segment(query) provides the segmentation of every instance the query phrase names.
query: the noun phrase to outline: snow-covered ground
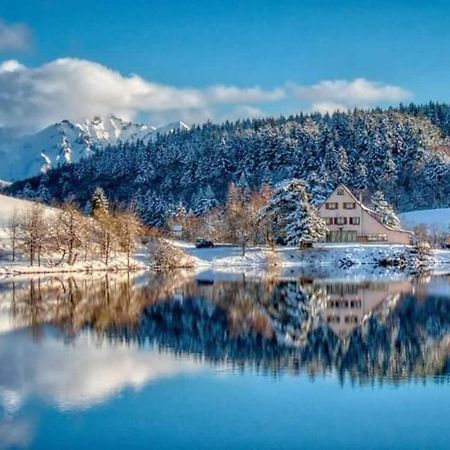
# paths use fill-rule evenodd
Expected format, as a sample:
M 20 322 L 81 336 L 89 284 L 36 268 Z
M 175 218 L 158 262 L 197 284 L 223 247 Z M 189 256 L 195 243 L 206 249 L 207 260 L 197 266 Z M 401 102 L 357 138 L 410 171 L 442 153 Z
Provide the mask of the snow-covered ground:
M 251 276 L 258 276 L 267 270 L 280 276 L 313 275 L 353 276 L 360 277 L 368 273 L 376 273 L 380 277 L 391 277 L 400 270 L 390 267 L 378 267 L 378 261 L 397 257 L 408 251 L 408 247 L 400 245 L 318 244 L 313 248 L 301 250 L 296 247 L 277 247 L 274 251 L 267 247 L 251 247 L 246 249 L 245 255 L 242 255 L 242 248 L 226 245 L 218 245 L 214 248 L 198 249 L 192 244 L 178 241 L 174 243 L 181 248 L 193 258 L 198 273 L 210 274 L 214 272 L 216 277 L 222 274 L 238 274 L 247 273 Z M 445 272 L 450 272 L 450 250 L 434 250 L 428 262 L 428 268 Z
M 242 248 L 225 244 L 221 245 L 219 244 L 212 248 L 205 248 L 197 249 L 194 244 L 175 240 L 174 244 L 192 257 L 197 267 L 209 267 L 213 268 L 228 267 L 234 267 L 265 266 L 267 263 L 267 253 L 270 248 L 254 247 L 247 248 L 244 257 L 242 254 Z
M 418 210 L 399 214 L 402 225 L 405 229 L 411 229 L 418 225 L 422 225 L 433 231 L 450 231 L 450 208 L 442 208 L 438 209 Z
M 5 234 L 6 232 L 5 228 L 8 226 L 8 222 L 14 213 L 21 213 L 25 211 L 30 208 L 34 204 L 30 201 L 16 198 L 0 194 L 0 228 Z M 45 213 L 48 214 L 55 214 L 57 210 L 53 208 L 49 207 L 44 207 Z

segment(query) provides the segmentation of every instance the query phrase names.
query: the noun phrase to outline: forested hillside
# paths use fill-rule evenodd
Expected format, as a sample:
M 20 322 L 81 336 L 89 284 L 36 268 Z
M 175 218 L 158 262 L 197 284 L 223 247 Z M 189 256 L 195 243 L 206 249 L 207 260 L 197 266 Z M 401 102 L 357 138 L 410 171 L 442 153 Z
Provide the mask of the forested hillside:
M 200 214 L 224 200 L 229 183 L 233 181 L 241 186 L 258 187 L 263 181 L 274 184 L 286 179 L 297 178 L 304 179 L 316 201 L 320 201 L 338 182 L 344 182 L 350 187 L 369 191 L 382 190 L 399 211 L 450 206 L 450 105 L 432 103 L 422 106 L 412 105 L 386 110 L 339 112 L 330 115 L 314 114 L 240 121 L 218 125 L 209 123 L 191 129 L 161 136 L 154 142 L 118 145 L 112 152 L 110 148 L 97 152 L 76 164 L 67 165 L 51 170 L 44 175 L 16 183 L 6 189 L 9 193 L 26 197 L 38 197 L 47 202 L 75 199 L 83 208 L 97 186 L 103 187 L 110 200 L 124 204 L 134 202 L 144 221 L 152 225 L 161 225 L 167 217 L 180 203 L 196 214 Z

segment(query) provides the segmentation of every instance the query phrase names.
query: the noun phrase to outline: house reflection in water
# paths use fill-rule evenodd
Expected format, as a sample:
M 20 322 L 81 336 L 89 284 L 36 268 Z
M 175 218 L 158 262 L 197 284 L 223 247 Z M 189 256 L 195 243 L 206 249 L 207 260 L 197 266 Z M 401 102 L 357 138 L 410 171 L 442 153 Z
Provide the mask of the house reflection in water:
M 322 287 L 326 292 L 326 301 L 323 308 L 319 313 L 321 317 L 339 338 L 347 337 L 355 328 L 363 323 L 364 318 L 371 314 L 387 300 L 395 301 L 403 293 L 411 292 L 412 286 L 410 281 L 402 281 L 385 283 L 381 282 L 360 282 L 356 283 L 340 282 L 328 282 L 325 280 L 318 280 L 313 283 Z

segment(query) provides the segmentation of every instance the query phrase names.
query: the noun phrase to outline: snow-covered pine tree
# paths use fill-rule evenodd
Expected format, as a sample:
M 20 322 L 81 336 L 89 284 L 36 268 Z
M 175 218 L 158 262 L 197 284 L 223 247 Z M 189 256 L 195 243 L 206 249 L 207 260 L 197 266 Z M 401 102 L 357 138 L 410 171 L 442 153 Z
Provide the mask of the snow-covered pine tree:
M 289 245 L 301 245 L 308 242 L 313 242 L 325 236 L 326 229 L 324 221 L 320 217 L 317 209 L 311 204 L 309 195 L 306 190 L 304 182 L 298 179 L 294 179 L 276 189 L 268 205 L 261 210 L 260 215 L 260 219 L 270 221 L 273 235 L 277 239 L 284 239 Z
M 31 186 L 29 182 L 27 182 L 20 193 L 19 193 L 18 197 L 22 197 L 27 199 L 31 199 L 35 198 L 36 194 L 36 193 Z
M 301 245 L 305 243 L 310 243 L 315 242 L 325 237 L 326 233 L 326 228 L 324 220 L 320 216 L 316 208 L 307 202 L 306 202 L 294 212 L 289 215 L 286 230 L 286 239 L 288 244 L 293 245 Z
M 193 203 L 193 208 L 194 214 L 199 216 L 205 214 L 212 209 L 218 206 L 218 202 L 215 197 L 214 193 L 210 185 L 207 185 L 205 189 L 200 189 L 198 193 L 195 197 Z
M 153 227 L 163 227 L 166 223 L 167 219 L 167 215 L 169 210 L 168 204 L 160 197 L 156 195 L 151 193 L 147 193 L 144 199 L 144 203 L 139 211 L 140 215 L 145 223 Z
M 250 198 L 251 189 L 249 184 L 247 175 L 243 172 L 242 172 L 237 183 L 236 182 L 236 186 L 240 191 L 240 195 L 243 200 L 248 201 Z
M 35 195 L 35 198 L 41 202 L 48 202 L 51 200 L 51 196 L 49 191 L 47 187 L 43 184 L 41 183 L 39 186 L 37 191 Z
M 393 207 L 385 200 L 384 195 L 382 191 L 376 191 L 373 195 L 371 199 L 371 207 L 376 213 L 380 215 L 382 222 L 386 225 L 394 229 L 400 229 L 400 221 L 394 211 Z
M 311 203 L 315 206 L 322 204 L 326 200 L 333 190 L 334 186 L 329 177 L 326 173 L 319 174 L 313 170 L 309 176 L 307 181 L 308 183 L 309 191 L 311 195 Z
M 354 169 L 351 179 L 351 185 L 355 188 L 361 190 L 367 188 L 368 182 L 368 178 L 367 169 L 366 165 L 362 159 L 359 159 L 356 163 Z
M 184 219 L 187 215 L 187 211 L 185 207 L 181 201 L 180 201 L 176 207 L 172 214 L 172 218 L 175 220 L 180 221 Z
M 91 199 L 91 207 L 90 209 L 93 216 L 105 214 L 108 214 L 109 208 L 109 202 L 104 191 L 101 187 L 97 187 L 94 192 Z

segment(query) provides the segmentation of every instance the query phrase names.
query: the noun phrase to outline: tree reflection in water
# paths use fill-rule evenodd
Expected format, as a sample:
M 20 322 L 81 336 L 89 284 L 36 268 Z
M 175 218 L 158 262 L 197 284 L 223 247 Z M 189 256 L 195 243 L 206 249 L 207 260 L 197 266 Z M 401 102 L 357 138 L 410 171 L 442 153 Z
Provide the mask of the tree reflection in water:
M 299 278 L 295 279 L 270 278 L 223 281 L 196 280 L 187 273 L 174 272 L 165 274 L 84 276 L 80 277 L 51 277 L 1 283 L 1 299 L 14 327 L 30 327 L 37 339 L 43 326 L 54 325 L 69 339 L 83 329 L 93 329 L 98 339 L 156 345 L 179 354 L 190 354 L 212 363 L 225 363 L 234 368 L 252 368 L 275 375 L 285 372 L 316 374 L 330 372 L 337 373 L 340 378 L 363 382 L 378 380 L 400 381 L 407 379 L 449 374 L 450 332 L 450 299 L 448 294 L 427 293 L 428 278 L 390 282 L 355 282 Z

